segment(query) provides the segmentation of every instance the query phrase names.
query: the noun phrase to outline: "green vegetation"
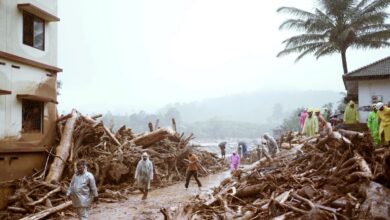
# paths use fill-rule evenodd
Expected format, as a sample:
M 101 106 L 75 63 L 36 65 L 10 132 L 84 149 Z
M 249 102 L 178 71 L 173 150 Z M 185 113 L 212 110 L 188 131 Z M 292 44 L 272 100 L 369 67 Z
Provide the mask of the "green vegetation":
M 318 0 L 318 7 L 312 12 L 305 11 L 294 7 L 280 7 L 277 12 L 290 14 L 296 17 L 287 20 L 280 25 L 280 29 L 292 29 L 304 32 L 304 34 L 294 36 L 283 41 L 285 45 L 285 49 L 278 54 L 278 57 L 292 53 L 300 53 L 296 60 L 297 61 L 308 54 L 313 54 L 317 59 L 323 56 L 332 54 L 337 52 L 341 54 L 344 74 L 348 72 L 346 54 L 348 48 L 378 48 L 390 46 L 389 38 L 390 40 L 390 24 L 384 24 L 389 15 L 385 10 L 390 4 L 390 0 Z

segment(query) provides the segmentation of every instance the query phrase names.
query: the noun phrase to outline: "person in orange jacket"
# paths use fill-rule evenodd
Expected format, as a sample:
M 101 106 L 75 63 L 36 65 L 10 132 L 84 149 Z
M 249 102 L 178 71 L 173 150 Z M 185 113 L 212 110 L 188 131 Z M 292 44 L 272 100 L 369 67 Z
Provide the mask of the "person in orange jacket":
M 188 159 L 189 164 L 188 165 L 186 175 L 185 189 L 186 188 L 187 190 L 189 185 L 190 179 L 193 175 L 198 185 L 200 191 L 202 185 L 198 178 L 198 159 L 195 154 L 191 153 L 190 152 Z

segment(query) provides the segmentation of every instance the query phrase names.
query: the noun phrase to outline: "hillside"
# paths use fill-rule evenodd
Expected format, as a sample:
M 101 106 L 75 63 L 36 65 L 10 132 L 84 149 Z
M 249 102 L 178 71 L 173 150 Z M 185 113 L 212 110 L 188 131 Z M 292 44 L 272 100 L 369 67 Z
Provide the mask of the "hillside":
M 299 107 L 322 107 L 324 104 L 329 102 L 336 103 L 341 99 L 340 93 L 332 91 L 261 91 L 253 93 L 240 94 L 216 98 L 206 99 L 202 101 L 186 103 L 174 104 L 167 105 L 160 111 L 163 112 L 172 107 L 179 111 L 181 116 L 182 120 L 188 123 L 213 119 L 247 122 L 259 124 L 267 123 L 290 113 Z

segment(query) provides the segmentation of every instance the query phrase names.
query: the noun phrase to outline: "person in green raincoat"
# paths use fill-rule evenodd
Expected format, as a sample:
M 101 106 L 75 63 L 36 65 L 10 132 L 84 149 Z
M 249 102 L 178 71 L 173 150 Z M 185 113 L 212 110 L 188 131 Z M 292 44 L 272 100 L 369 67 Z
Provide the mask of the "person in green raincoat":
M 389 146 L 390 144 L 390 107 L 386 107 L 382 102 L 380 102 L 376 104 L 377 114 L 380 122 L 379 129 L 379 136 L 383 146 Z
M 379 145 L 380 144 L 379 131 L 379 119 L 377 114 L 377 110 L 374 103 L 374 105 L 371 106 L 372 111 L 369 112 L 367 122 L 367 127 L 369 128 L 370 132 L 373 142 L 375 145 Z
M 344 116 L 344 123 L 347 124 L 354 124 L 359 122 L 359 117 L 356 104 L 351 100 L 347 105 L 345 109 Z
M 303 134 L 310 137 L 313 136 L 317 133 L 318 133 L 319 127 L 318 123 L 318 119 L 317 117 L 313 115 L 313 109 L 308 109 L 307 112 L 308 114 L 305 120 L 304 126 L 303 127 L 302 134 Z

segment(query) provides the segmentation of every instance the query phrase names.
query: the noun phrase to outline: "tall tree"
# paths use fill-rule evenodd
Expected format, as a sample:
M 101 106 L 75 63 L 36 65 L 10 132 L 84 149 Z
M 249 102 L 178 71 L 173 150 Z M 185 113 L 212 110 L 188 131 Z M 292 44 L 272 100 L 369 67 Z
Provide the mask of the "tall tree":
M 285 48 L 283 51 L 279 52 L 278 57 L 292 53 L 301 53 L 296 59 L 296 62 L 308 54 L 313 54 L 317 59 L 325 55 L 329 55 L 335 53 L 340 53 L 341 55 L 344 74 L 348 73 L 346 54 L 348 48 L 378 48 L 390 46 L 390 24 L 385 23 L 389 15 L 385 10 L 390 4 L 390 0 L 318 0 L 318 7 L 312 12 L 305 11 L 294 7 L 282 7 L 277 10 L 280 13 L 285 13 L 293 15 L 296 18 L 288 19 L 280 25 L 280 29 L 292 29 L 305 33 L 284 40 Z

